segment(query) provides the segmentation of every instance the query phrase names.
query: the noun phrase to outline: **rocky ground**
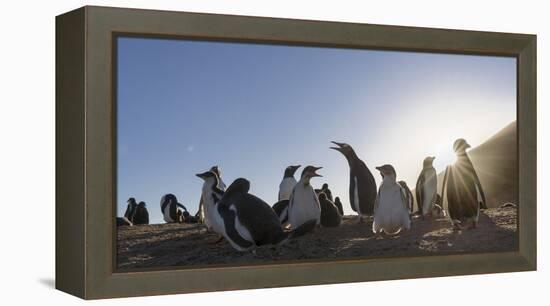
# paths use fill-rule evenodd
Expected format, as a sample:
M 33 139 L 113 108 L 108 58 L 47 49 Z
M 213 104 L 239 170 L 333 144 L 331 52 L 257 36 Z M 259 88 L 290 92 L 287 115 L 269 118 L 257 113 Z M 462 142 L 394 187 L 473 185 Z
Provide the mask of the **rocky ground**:
M 375 237 L 372 232 L 372 221 L 358 225 L 356 216 L 346 216 L 344 224 L 337 228 L 318 228 L 313 232 L 293 240 L 278 248 L 270 247 L 260 247 L 254 252 L 237 252 L 224 240 L 220 241 L 217 235 L 207 232 L 202 226 L 195 224 L 168 224 L 124 226 L 118 228 L 117 263 L 120 270 L 138 268 L 219 265 L 236 265 L 266 263 L 300 260 L 393 256 L 415 256 L 419 255 L 482 252 L 495 252 L 516 250 L 518 246 L 517 223 L 517 210 L 514 206 L 505 208 L 492 208 L 481 212 L 478 228 L 473 230 L 453 231 L 447 219 L 425 220 L 414 217 L 411 229 L 393 237 Z

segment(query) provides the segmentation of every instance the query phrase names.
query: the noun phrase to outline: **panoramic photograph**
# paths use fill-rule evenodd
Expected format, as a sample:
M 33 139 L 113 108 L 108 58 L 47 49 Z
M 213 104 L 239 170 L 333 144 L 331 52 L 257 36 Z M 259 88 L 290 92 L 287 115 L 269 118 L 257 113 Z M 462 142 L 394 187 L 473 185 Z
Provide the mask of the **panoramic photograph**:
M 179 267 L 234 266 L 312 261 L 517 251 L 519 194 L 517 140 L 517 62 L 515 57 L 450 54 L 172 39 L 117 37 L 116 62 L 116 267 L 121 270 Z

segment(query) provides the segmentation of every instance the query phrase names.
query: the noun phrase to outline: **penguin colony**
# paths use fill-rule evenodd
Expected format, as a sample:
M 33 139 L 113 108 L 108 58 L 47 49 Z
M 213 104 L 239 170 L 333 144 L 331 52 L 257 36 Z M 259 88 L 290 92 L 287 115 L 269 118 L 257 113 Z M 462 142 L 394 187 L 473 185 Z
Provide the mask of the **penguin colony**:
M 208 231 L 216 233 L 238 251 L 247 251 L 263 245 L 279 246 L 290 240 L 303 235 L 320 227 L 337 227 L 341 225 L 344 212 L 340 197 L 334 197 L 326 182 L 320 189 L 313 189 L 312 180 L 323 176 L 317 172 L 323 168 L 311 165 L 303 168 L 298 180 L 294 177 L 301 165 L 290 165 L 285 169 L 279 186 L 278 201 L 271 205 L 249 192 L 251 183 L 245 178 L 237 178 L 227 188 L 221 177 L 221 171 L 217 165 L 204 172 L 195 175 L 203 181 L 198 213 L 192 216 L 183 204 L 179 203 L 174 194 L 166 194 L 161 198 L 160 207 L 164 221 L 168 223 L 202 223 Z M 453 146 L 458 161 L 446 168 L 442 184 L 441 195 L 437 193 L 437 173 L 433 165 L 434 157 L 426 157 L 417 181 L 414 196 L 405 181 L 398 181 L 396 169 L 390 163 L 375 168 L 383 179 L 378 189 L 373 175 L 365 163 L 349 144 L 337 142 L 330 148 L 341 153 L 349 164 L 349 194 L 350 208 L 358 214 L 358 223 L 363 223 L 366 217 L 372 217 L 372 231 L 377 235 L 395 235 L 410 228 L 416 199 L 417 214 L 426 219 L 448 217 L 454 229 L 476 228 L 480 209 L 486 208 L 485 194 L 473 165 L 466 151 L 471 146 L 463 139 L 457 139 Z M 117 226 L 149 224 L 149 215 L 145 203 L 129 197 L 124 217 L 116 218 Z M 442 207 L 446 199 L 448 213 Z

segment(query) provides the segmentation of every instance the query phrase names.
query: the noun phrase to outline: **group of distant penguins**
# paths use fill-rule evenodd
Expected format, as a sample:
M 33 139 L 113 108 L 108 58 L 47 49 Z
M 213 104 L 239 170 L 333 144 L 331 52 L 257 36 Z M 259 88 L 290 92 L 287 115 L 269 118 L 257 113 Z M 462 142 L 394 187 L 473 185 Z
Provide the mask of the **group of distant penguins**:
M 292 165 L 285 169 L 283 178 L 279 186 L 278 202 L 271 206 L 261 199 L 249 193 L 250 183 L 246 178 L 237 178 L 227 189 L 221 177 L 220 169 L 216 166 L 205 172 L 195 175 L 203 180 L 202 191 L 198 213 L 192 217 L 173 194 L 164 195 L 161 200 L 161 210 L 166 223 L 204 223 L 208 229 L 224 237 L 236 250 L 243 251 L 250 250 L 262 245 L 280 245 L 289 240 L 314 230 L 317 226 L 336 227 L 342 225 L 343 209 L 339 196 L 334 198 L 327 184 L 323 184 L 322 189 L 314 189 L 310 182 L 312 178 L 323 176 L 316 172 L 323 167 L 308 166 L 304 168 L 298 181 L 293 177 L 301 165 Z M 446 169 L 443 180 L 441 197 L 437 192 L 437 174 L 433 164 L 434 157 L 425 157 L 423 167 L 416 184 L 415 192 L 418 211 L 422 218 L 439 217 L 448 216 L 443 207 L 443 199 L 447 198 L 447 212 L 454 229 L 476 228 L 480 209 L 486 208 L 486 199 L 478 176 L 466 151 L 471 146 L 463 139 L 457 139 L 452 147 L 457 155 L 457 161 Z M 382 177 L 382 182 L 377 191 L 375 179 L 366 165 L 357 155 L 351 145 L 332 141 L 335 146 L 329 147 L 342 153 L 348 162 L 350 171 L 349 198 L 352 209 L 358 214 L 360 223 L 368 216 L 373 216 L 372 230 L 376 234 L 396 235 L 403 230 L 410 229 L 414 201 L 412 192 L 404 181 L 397 181 L 395 168 L 389 164 L 376 167 Z M 117 218 L 118 225 L 130 224 L 148 224 L 148 215 L 145 203 L 136 204 L 135 198 L 129 198 L 128 207 L 124 218 Z

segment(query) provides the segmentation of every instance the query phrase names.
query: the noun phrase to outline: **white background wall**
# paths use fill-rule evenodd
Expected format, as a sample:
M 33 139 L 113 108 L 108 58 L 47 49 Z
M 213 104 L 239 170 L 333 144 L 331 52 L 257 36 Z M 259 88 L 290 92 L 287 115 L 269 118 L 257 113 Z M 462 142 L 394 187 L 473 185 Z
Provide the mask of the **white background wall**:
M 425 1 L 421 0 L 407 1 L 284 1 L 280 0 L 258 1 L 249 0 L 217 1 L 204 0 L 200 1 L 76 1 L 2 1 L 0 13 L 0 142 L 0 304 L 5 305 L 38 303 L 42 305 L 70 305 L 83 303 L 78 299 L 53 289 L 54 275 L 54 119 L 54 92 L 55 16 L 86 4 L 246 15 L 430 27 L 509 32 L 532 33 L 538 35 L 538 190 L 538 231 L 539 271 L 535 272 L 393 281 L 200 294 L 179 295 L 94 301 L 88 304 L 117 305 L 183 305 L 231 304 L 248 305 L 314 304 L 325 305 L 344 304 L 367 305 L 451 305 L 468 304 L 517 305 L 525 303 L 543 304 L 550 296 L 548 286 L 550 278 L 548 248 L 549 222 L 542 219 L 550 217 L 548 207 L 549 193 L 548 158 L 548 137 L 549 97 L 548 80 L 550 45 L 550 23 L 545 1 Z

